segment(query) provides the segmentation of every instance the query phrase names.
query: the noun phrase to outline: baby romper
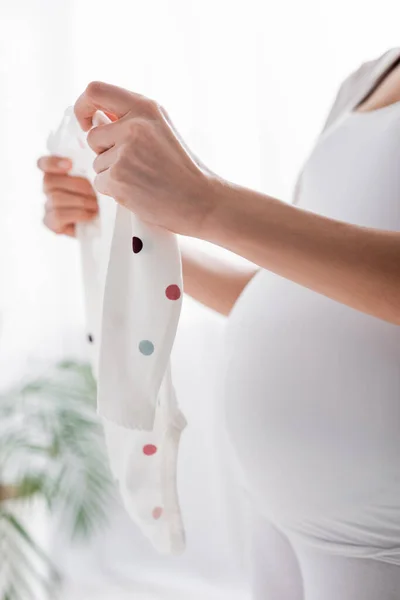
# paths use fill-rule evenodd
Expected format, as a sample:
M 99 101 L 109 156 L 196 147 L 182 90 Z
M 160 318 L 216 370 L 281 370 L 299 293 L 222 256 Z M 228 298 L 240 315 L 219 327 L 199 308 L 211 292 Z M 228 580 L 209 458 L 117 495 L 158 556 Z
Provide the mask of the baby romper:
M 179 319 L 183 292 L 180 253 L 176 235 L 141 222 L 131 213 L 108 197 L 98 195 L 99 215 L 94 222 L 77 226 L 77 236 L 80 243 L 88 337 L 91 351 L 91 362 L 98 385 L 98 411 L 103 421 L 111 469 L 118 482 L 126 511 L 160 552 L 178 553 L 184 550 L 185 541 L 176 485 L 177 454 L 181 434 L 187 423 L 177 404 L 169 359 Z M 49 136 L 48 149 L 53 154 L 70 158 L 73 163 L 72 175 L 94 179 L 92 164 L 95 155 L 87 144 L 85 136 L 70 107 L 56 132 Z M 101 113 L 96 114 L 93 125 L 104 124 L 109 120 Z

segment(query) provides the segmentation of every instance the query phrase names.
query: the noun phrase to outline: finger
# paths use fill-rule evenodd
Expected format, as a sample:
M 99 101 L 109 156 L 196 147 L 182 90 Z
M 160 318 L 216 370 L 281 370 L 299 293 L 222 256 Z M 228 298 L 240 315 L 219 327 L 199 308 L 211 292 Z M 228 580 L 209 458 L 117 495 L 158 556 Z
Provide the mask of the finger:
M 73 194 L 79 194 L 89 196 L 96 196 L 93 188 L 88 179 L 81 177 L 75 177 L 63 174 L 45 173 L 43 180 L 43 190 L 45 193 L 49 193 L 56 189 L 59 190 L 66 191 Z
M 96 175 L 94 182 L 94 186 L 97 191 L 101 194 L 114 197 L 115 201 L 117 199 L 113 196 L 113 192 L 111 184 L 110 173 L 110 169 L 107 169 Z
M 71 160 L 67 158 L 58 156 L 43 156 L 38 159 L 37 164 L 38 168 L 45 172 L 58 174 L 61 173 L 67 173 L 71 169 L 73 165 Z
M 76 194 L 71 194 L 63 190 L 55 190 L 48 194 L 47 200 L 44 208 L 49 211 L 56 209 L 69 209 L 74 208 L 83 209 L 94 213 L 98 211 L 98 204 L 95 196 L 87 196 Z
M 160 106 L 160 111 L 163 116 L 170 126 L 171 128 L 175 130 L 175 127 L 171 119 L 169 114 L 164 107 Z
M 70 224 L 65 227 L 62 233 L 62 234 L 66 235 L 70 237 L 76 237 L 76 228 L 74 224 Z
M 74 108 L 75 114 L 83 130 L 88 131 L 92 125 L 92 119 L 96 111 L 99 110 L 119 118 L 123 117 L 127 112 L 142 110 L 143 101 L 146 100 L 144 97 L 119 87 L 101 82 L 93 82 L 88 85 L 86 89 L 76 102 Z
M 45 226 L 56 233 L 63 233 L 66 227 L 80 223 L 87 222 L 93 220 L 95 213 L 80 209 L 75 208 L 71 209 L 57 209 L 46 211 L 43 222 L 44 222 Z
M 118 140 L 129 135 L 125 117 L 123 117 L 115 122 L 104 125 L 100 125 L 92 128 L 87 135 L 87 143 L 95 153 L 99 154 L 111 148 L 116 142 Z
M 115 162 L 118 154 L 118 150 L 116 146 L 113 147 L 97 156 L 93 163 L 93 167 L 96 173 L 98 174 L 110 168 Z

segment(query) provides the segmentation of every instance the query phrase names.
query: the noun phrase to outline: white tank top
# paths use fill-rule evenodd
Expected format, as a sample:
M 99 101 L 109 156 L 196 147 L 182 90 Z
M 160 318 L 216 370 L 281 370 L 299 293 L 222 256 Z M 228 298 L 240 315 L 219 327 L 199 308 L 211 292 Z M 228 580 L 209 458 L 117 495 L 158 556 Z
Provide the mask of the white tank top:
M 352 522 L 362 513 L 360 507 L 388 500 L 387 493 L 399 508 L 396 519 L 400 514 L 400 328 L 354 310 L 262 269 L 247 287 L 235 306 L 228 323 L 226 349 L 227 370 L 224 382 L 228 433 L 249 487 L 267 514 L 287 523 L 306 523 L 320 515 L 326 520 L 337 515 Z M 332 218 L 368 227 L 400 231 L 400 102 L 369 113 L 347 112 L 322 135 L 303 172 L 299 203 L 301 207 Z

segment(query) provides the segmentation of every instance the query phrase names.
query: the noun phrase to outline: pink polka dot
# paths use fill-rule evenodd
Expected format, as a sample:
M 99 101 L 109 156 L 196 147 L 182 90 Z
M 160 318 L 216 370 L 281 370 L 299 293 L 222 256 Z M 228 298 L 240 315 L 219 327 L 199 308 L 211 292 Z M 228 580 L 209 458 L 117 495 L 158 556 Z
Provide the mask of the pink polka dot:
M 152 512 L 152 515 L 155 520 L 157 520 L 162 516 L 163 512 L 163 508 L 161 507 L 155 507 Z
M 146 456 L 150 456 L 154 455 L 157 451 L 157 447 L 155 445 L 151 444 L 148 444 L 143 447 L 143 452 Z
M 177 300 L 179 299 L 181 295 L 181 291 L 178 285 L 172 284 L 167 287 L 165 291 L 166 297 L 171 300 Z

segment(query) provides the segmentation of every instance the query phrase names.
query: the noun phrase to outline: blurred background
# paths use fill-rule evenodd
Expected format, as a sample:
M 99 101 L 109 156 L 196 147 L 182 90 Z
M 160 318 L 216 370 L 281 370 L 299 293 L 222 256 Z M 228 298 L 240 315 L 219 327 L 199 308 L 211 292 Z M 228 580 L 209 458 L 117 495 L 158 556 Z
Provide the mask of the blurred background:
M 61 597 L 70 600 L 193 598 L 246 598 L 246 508 L 230 473 L 219 430 L 218 359 L 225 321 L 186 298 L 172 361 L 180 403 L 190 423 L 182 443 L 179 468 L 179 488 L 189 547 L 181 558 L 158 557 L 127 517 L 106 484 L 95 494 L 86 481 L 88 497 L 76 499 L 73 492 L 81 486 L 75 477 L 78 466 L 107 478 L 97 464 L 81 465 L 83 453 L 75 452 L 78 437 L 96 454 L 102 451 L 101 431 L 96 433 L 85 399 L 93 403 L 94 385 L 84 367 L 87 352 L 78 250 L 73 240 L 57 238 L 43 228 L 41 179 L 35 160 L 46 151 L 46 138 L 90 80 L 104 80 L 150 96 L 163 104 L 190 147 L 212 170 L 235 182 L 290 201 L 296 177 L 318 133 L 341 80 L 360 64 L 399 44 L 399 6 L 397 0 L 383 0 L 378 4 L 363 0 L 278 0 L 113 0 L 2 0 L 0 4 L 0 180 L 0 389 L 3 407 L 0 416 L 0 504 L 0 600 L 47 597 L 36 573 L 46 579 L 53 568 Z M 65 518 L 49 520 L 45 503 L 53 506 L 61 491 L 63 505 L 77 505 L 70 525 Z M 47 455 L 57 466 L 43 466 L 43 456 L 34 457 L 37 441 L 28 437 L 35 426 L 46 443 Z M 30 500 L 12 498 L 13 473 L 19 473 L 20 495 Z M 6 568 L 12 534 L 16 550 L 12 570 Z M 76 437 L 76 416 L 81 408 L 88 420 L 79 420 L 81 435 Z M 65 474 L 67 453 L 70 467 L 68 480 Z M 6 462 L 12 454 L 15 464 L 10 468 Z M 76 525 L 81 535 L 69 535 Z M 47 417 L 38 424 L 36 414 Z

